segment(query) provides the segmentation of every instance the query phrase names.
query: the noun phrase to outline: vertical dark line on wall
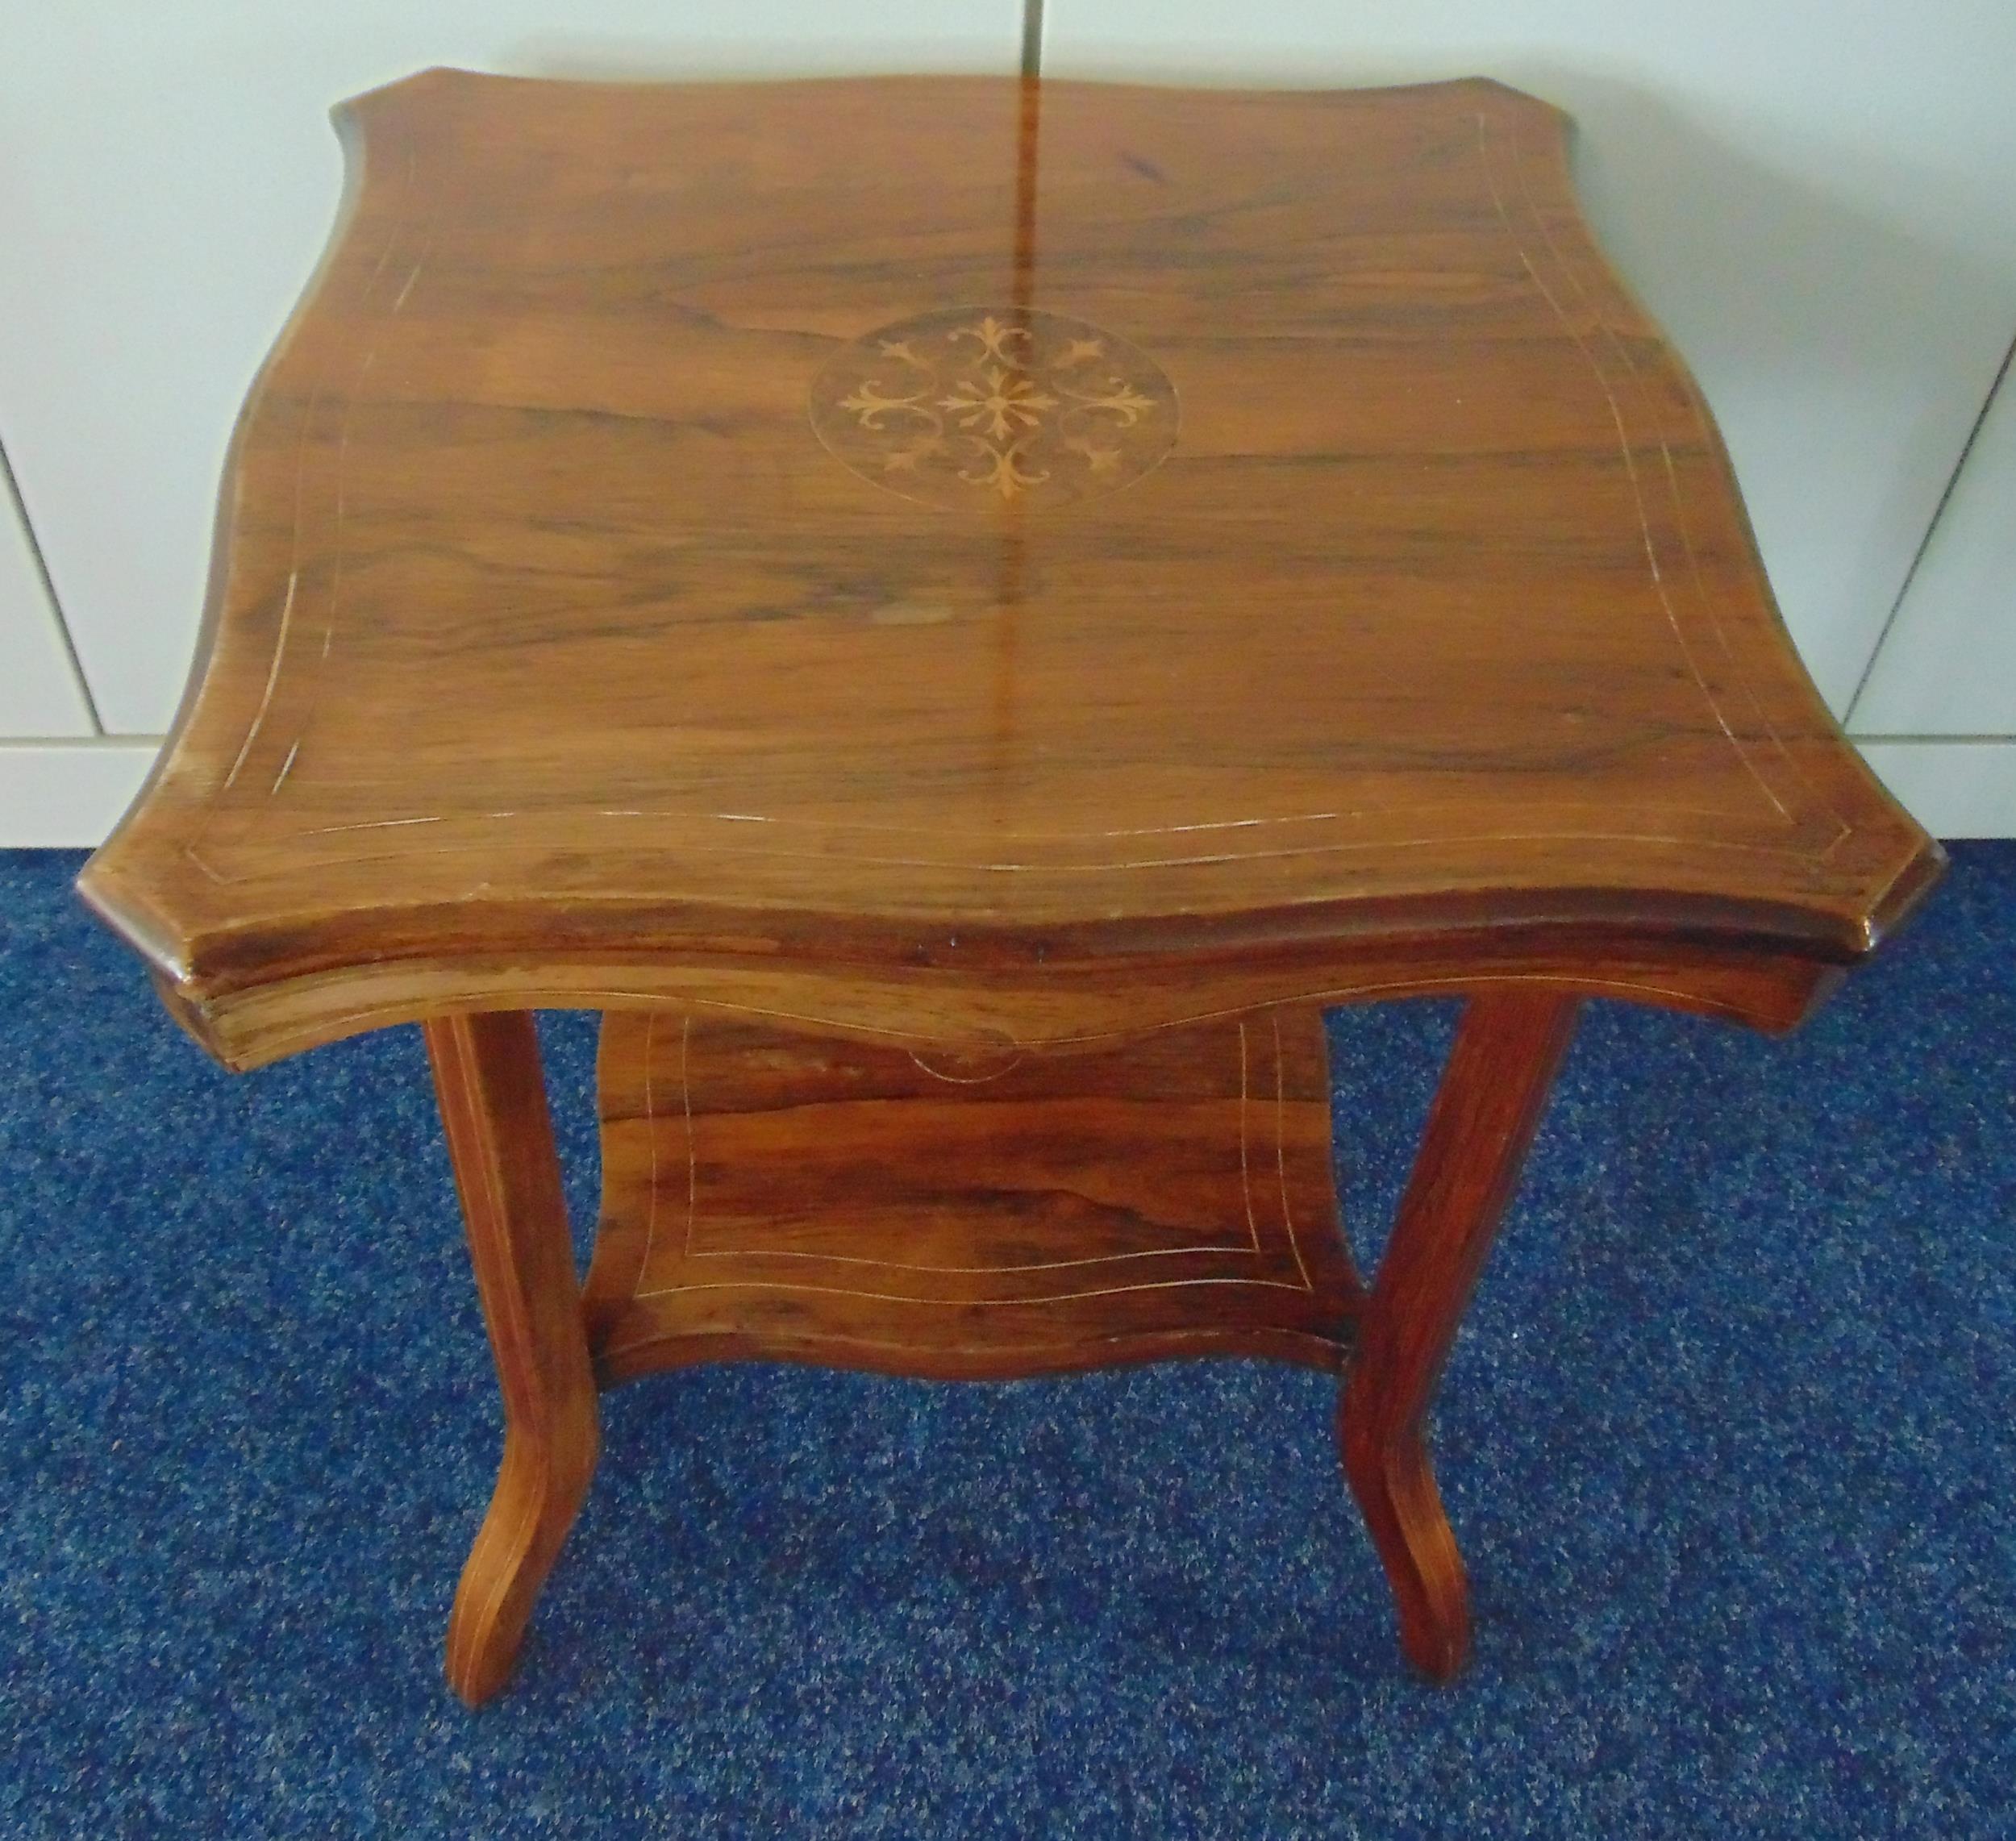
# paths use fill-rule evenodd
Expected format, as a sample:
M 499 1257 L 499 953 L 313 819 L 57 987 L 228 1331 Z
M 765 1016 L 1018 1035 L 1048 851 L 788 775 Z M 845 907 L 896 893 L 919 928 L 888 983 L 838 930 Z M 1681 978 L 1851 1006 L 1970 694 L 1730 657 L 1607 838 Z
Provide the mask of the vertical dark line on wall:
M 1901 586 L 1864 668 L 1841 720 L 1843 731 L 1851 731 L 1855 714 L 1868 685 L 1878 660 L 1903 607 L 1956 487 L 1999 394 L 2010 377 L 2013 360 L 2016 360 L 2016 340 L 2013 340 L 2004 356 L 1910 563 Z
M 1024 79 L 1032 81 L 1040 77 L 1043 32 L 1044 0 L 1024 0 L 1021 62 L 1021 73 Z
M 14 473 L 3 447 L 0 447 L 0 516 L 10 507 L 20 527 L 25 545 L 45 596 L 72 677 L 94 732 L 102 738 L 106 732 L 56 590 L 39 538 L 30 519 Z

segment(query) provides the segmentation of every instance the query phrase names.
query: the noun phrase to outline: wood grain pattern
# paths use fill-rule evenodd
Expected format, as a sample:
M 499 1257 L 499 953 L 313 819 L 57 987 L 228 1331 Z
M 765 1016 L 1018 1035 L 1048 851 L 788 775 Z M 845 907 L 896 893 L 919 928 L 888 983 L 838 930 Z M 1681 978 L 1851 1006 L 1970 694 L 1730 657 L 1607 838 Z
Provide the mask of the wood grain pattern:
M 424 1021 L 506 1409 L 502 1472 L 451 1619 L 449 1679 L 471 1701 L 500 1685 L 595 1464 L 595 1387 L 685 1360 L 756 1355 L 962 1376 L 1235 1352 L 1347 1368 L 1344 1465 L 1393 1583 L 1407 1653 L 1446 1677 L 1467 1647 L 1466 1588 L 1422 1431 L 1440 1364 L 1514 1182 L 1581 995 L 1610 995 L 1789 1029 L 1924 897 L 1942 854 L 1869 777 L 1810 687 L 1776 615 L 1720 441 L 1685 369 L 1603 262 L 1573 202 L 1558 114 L 1489 81 L 1348 94 L 1200 92 L 948 78 L 657 87 L 529 82 L 431 71 L 346 106 L 349 198 L 323 267 L 251 395 L 227 464 L 202 657 L 154 779 L 80 881 L 198 1040 L 241 1068 L 390 1022 Z M 1334 1209 L 1318 1006 L 1431 992 L 1471 998 L 1385 1263 L 1365 1294 Z M 577 1293 L 529 1007 L 602 1008 L 606 1215 L 585 1297 Z
M 577 1291 L 565 1205 L 552 1138 L 532 1016 L 519 1012 L 452 1017 L 428 1023 L 426 1035 L 506 1413 L 506 1442 L 495 1493 L 462 1573 L 450 1617 L 445 1670 L 453 1689 L 472 1706 L 495 1693 L 506 1679 L 539 1593 L 583 1501 L 598 1452 L 597 1398 Z
M 205 660 L 157 777 L 82 880 L 85 896 L 152 961 L 196 1033 L 236 1065 L 382 1021 L 527 1000 L 526 986 L 652 996 L 676 973 L 754 1012 L 795 979 L 793 1011 L 867 1026 L 927 966 L 970 1009 L 999 993 L 1018 1039 L 1077 1033 L 1054 995 L 1077 975 L 1117 991 L 1130 1029 L 1194 1015 L 1168 954 L 1252 967 L 1286 938 L 1424 959 L 1450 929 L 1514 927 L 1544 975 L 1572 978 L 1606 954 L 1670 958 L 1638 990 L 1700 1005 L 1696 953 L 1839 964 L 1864 954 L 1937 873 L 1938 852 L 1864 772 L 1804 678 L 1772 609 L 1718 439 L 1686 373 L 1604 264 L 1573 205 L 1556 114 L 1492 83 L 1279 95 L 936 78 L 689 87 L 530 82 L 432 72 L 344 110 L 352 193 L 326 264 L 248 403 L 227 473 Z M 1114 337 L 1168 381 L 1181 425 L 1154 470 L 1093 498 L 981 493 L 979 511 L 906 499 L 839 461 L 812 427 L 818 380 L 872 334 L 970 311 L 1008 330 L 1073 323 Z M 995 352 L 1005 389 L 1053 394 L 1069 339 L 1024 375 L 1012 335 Z M 1030 467 L 1080 464 L 1062 444 Z
M 1154 360 L 1104 327 L 1016 304 L 1001 313 L 967 308 L 910 317 L 868 333 L 835 356 L 812 381 L 808 409 L 823 445 L 861 477 L 911 499 L 971 514 L 993 513 L 997 501 L 1034 512 L 1118 490 L 1160 464 L 1176 440 L 1180 412 L 1173 385 Z M 951 603 L 930 600 L 887 605 L 870 616 L 879 624 L 931 624 L 956 617 Z
M 1468 1649 L 1468 1590 L 1461 1557 L 1440 1501 L 1426 1444 L 1425 1418 L 1455 1333 L 1489 1253 L 1574 1028 L 1576 1002 L 1558 993 L 1515 989 L 1482 993 L 1468 1003 L 1360 1327 L 1359 1347 L 1340 1405 L 1340 1438 L 1345 1471 L 1393 1585 L 1405 1652 L 1427 1675 L 1444 1681 L 1460 1670 Z
M 1441 930 L 1414 944 L 1361 939 L 1347 925 L 1339 936 L 1296 936 L 1292 918 L 1277 939 L 1231 952 L 1177 921 L 1165 929 L 1156 948 L 1104 963 L 1048 960 L 1043 942 L 978 975 L 959 956 L 968 935 L 923 942 L 909 967 L 864 966 L 851 956 L 843 931 L 831 940 L 832 963 L 754 952 L 611 961 L 557 951 L 553 961 L 473 950 L 448 959 L 398 959 L 254 987 L 220 1009 L 200 1010 L 170 981 L 156 976 L 156 989 L 171 1014 L 231 1068 L 253 1068 L 339 1035 L 454 1011 L 453 990 L 474 982 L 501 1004 L 603 1010 L 652 1006 L 892 1043 L 973 1052 L 1079 1049 L 1154 1030 L 1271 1009 L 1460 993 L 1514 981 L 1681 1009 L 1776 1032 L 1795 1027 L 1839 982 L 1843 968 L 1807 956 L 1638 929 L 1564 927 L 1506 905 L 1497 923 Z
M 1326 1052 L 1318 1014 L 1304 1012 L 1168 1032 L 1097 1053 L 962 1060 L 677 1015 L 614 1013 L 605 1018 L 600 1068 L 604 1169 L 603 1219 L 585 1302 L 598 1370 L 606 1385 L 666 1365 L 741 1355 L 816 1361 L 947 1377 L 1002 1376 L 1185 1355 L 1257 1353 L 1337 1368 L 1359 1297 L 1335 1210 Z

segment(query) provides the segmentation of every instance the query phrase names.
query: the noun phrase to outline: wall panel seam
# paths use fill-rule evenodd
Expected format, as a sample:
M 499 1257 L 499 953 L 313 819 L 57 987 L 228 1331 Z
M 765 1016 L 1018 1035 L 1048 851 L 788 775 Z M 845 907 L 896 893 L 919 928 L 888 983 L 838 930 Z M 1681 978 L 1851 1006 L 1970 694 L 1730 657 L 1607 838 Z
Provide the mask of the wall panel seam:
M 2013 338 L 1978 411 L 1911 560 L 1897 596 L 1872 648 L 1841 720 L 1851 734 L 1854 714 L 1868 688 L 1885 645 L 1892 633 L 1959 481 L 2016 357 L 2016 338 Z
M 0 505 L 0 515 L 10 505 L 23 534 L 23 540 L 57 634 L 71 677 L 93 729 L 102 738 L 106 732 L 48 569 L 43 547 L 31 521 L 3 444 L 0 444 L 0 487 L 3 487 L 5 503 Z

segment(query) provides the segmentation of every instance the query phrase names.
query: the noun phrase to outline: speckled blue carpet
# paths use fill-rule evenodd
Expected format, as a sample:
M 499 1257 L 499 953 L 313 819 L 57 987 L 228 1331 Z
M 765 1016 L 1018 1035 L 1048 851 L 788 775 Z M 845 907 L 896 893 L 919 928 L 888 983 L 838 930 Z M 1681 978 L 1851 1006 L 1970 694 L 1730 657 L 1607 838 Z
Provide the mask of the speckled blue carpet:
M 1329 1385 L 1304 1372 L 1210 1364 L 982 1389 L 754 1367 L 656 1377 L 611 1397 L 598 1487 L 542 1604 L 515 1688 L 472 1716 L 439 1684 L 438 1646 L 456 1572 L 493 1480 L 499 1418 L 417 1032 L 347 1043 L 243 1080 L 213 1069 L 160 1014 L 138 968 L 70 900 L 71 854 L 0 856 L 0 1831 L 10 1835 L 1150 1837 L 2009 1835 L 2016 1820 L 2016 844 L 1965 846 L 1926 916 L 1804 1034 L 1781 1043 L 1689 1019 L 1593 1006 L 1446 1386 L 1437 1435 L 1445 1490 L 1473 1573 L 1476 1664 L 1452 1691 L 1419 1686 L 1397 1658 L 1385 1584 L 1334 1465 Z M 1338 1020 L 1341 1144 L 1356 1224 L 1389 1202 L 1450 1018 L 1407 1005 Z M 548 1040 L 583 1218 L 592 1206 L 589 1023 L 552 1018 Z

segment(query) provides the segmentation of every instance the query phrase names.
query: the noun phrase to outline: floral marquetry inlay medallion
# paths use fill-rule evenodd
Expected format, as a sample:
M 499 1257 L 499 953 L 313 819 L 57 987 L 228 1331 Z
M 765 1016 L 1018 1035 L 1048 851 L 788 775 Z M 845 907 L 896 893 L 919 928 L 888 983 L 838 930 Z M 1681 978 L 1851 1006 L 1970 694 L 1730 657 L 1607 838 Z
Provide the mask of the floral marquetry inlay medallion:
M 1175 444 L 1178 419 L 1175 389 L 1154 360 L 1125 339 L 1079 319 L 1031 309 L 970 309 L 936 312 L 891 323 L 852 344 L 821 370 L 810 393 L 813 427 L 830 451 L 856 474 L 910 498 L 939 506 L 978 509 L 1006 503 L 1035 508 L 1065 505 L 1125 485 L 1154 469 Z

